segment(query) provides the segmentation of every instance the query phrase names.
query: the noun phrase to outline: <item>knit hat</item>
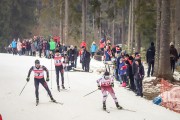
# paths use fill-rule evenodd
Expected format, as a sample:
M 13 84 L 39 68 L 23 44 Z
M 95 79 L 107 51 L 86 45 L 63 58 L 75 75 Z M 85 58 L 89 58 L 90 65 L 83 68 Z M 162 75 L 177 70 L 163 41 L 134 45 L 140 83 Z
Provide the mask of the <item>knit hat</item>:
M 151 42 L 151 46 L 154 46 L 154 42 Z
M 175 44 L 172 42 L 171 41 L 170 46 Z

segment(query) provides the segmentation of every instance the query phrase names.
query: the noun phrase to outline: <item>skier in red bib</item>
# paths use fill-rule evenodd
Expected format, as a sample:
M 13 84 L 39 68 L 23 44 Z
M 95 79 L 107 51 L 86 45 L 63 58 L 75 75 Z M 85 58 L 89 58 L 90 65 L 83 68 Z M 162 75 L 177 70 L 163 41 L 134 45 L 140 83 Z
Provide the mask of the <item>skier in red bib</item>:
M 65 89 L 64 84 L 64 69 L 63 65 L 64 63 L 64 59 L 61 55 L 58 49 L 57 51 L 56 49 L 55 54 L 53 57 L 54 59 L 54 63 L 56 72 L 56 76 L 57 88 L 60 93 L 59 79 L 59 72 L 61 74 L 61 78 L 62 84 L 61 84 L 63 89 Z
M 41 65 L 40 66 L 40 62 L 39 60 L 35 60 L 35 66 L 32 66 L 29 71 L 27 78 L 26 79 L 28 83 L 30 79 L 30 75 L 33 70 L 34 72 L 34 81 L 35 89 L 36 101 L 36 105 L 38 105 L 39 101 L 39 83 L 41 83 L 44 88 L 45 88 L 47 92 L 50 97 L 50 100 L 51 98 L 52 102 L 56 102 L 57 101 L 53 98 L 51 93 L 46 82 L 47 81 L 48 83 L 49 79 L 49 74 L 48 70 L 45 66 Z M 46 71 L 46 75 L 47 75 L 46 81 L 45 82 L 44 75 L 44 71 Z
M 100 89 L 103 95 L 103 109 L 106 110 L 106 100 L 108 96 L 107 93 L 108 91 L 109 93 L 112 97 L 113 98 L 117 108 L 119 109 L 123 109 L 122 108 L 118 103 L 118 101 L 115 95 L 115 93 L 112 87 L 114 87 L 114 82 L 113 77 L 110 76 L 109 72 L 105 71 L 107 72 L 105 72 L 103 77 L 97 80 L 98 88 L 99 89 Z

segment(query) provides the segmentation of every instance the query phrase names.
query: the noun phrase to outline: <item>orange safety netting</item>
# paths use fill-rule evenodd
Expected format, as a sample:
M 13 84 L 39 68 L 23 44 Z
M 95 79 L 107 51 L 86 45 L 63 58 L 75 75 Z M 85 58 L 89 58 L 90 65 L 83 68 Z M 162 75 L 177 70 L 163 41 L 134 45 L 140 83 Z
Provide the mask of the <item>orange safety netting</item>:
M 161 105 L 167 108 L 176 112 L 180 113 L 180 87 L 173 87 L 173 85 L 167 81 L 162 79 L 161 82 L 161 91 L 162 103 Z

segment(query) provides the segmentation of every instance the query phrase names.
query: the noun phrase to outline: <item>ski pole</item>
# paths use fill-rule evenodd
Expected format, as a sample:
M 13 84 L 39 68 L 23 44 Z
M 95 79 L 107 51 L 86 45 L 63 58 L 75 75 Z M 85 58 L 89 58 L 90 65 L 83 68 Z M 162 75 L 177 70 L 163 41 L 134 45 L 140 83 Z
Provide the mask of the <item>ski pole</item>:
M 52 52 L 51 54 L 51 90 L 52 88 Z
M 67 75 L 68 85 L 70 89 L 70 83 L 68 73 L 68 71 L 66 71 L 67 73 Z
M 97 89 L 83 96 L 84 97 L 85 97 L 97 91 L 98 90 L 100 89 Z
M 21 91 L 19 95 L 20 96 L 26 86 L 28 82 L 26 82 L 26 83 Z

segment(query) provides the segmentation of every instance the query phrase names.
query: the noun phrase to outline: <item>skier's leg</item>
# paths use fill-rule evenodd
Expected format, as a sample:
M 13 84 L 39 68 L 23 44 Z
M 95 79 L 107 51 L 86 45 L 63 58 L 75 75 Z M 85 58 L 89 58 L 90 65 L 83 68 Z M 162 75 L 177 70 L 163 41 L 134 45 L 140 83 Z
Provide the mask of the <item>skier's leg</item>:
M 60 90 L 59 83 L 59 73 L 60 71 L 58 67 L 55 67 L 56 73 L 56 79 L 58 92 Z
M 117 97 L 116 98 L 115 93 L 113 89 L 111 88 L 113 87 L 109 87 L 108 90 L 109 93 L 113 99 L 115 103 L 118 102 Z
M 123 108 L 119 105 L 116 95 L 115 97 L 115 93 L 113 89 L 111 88 L 113 87 L 109 87 L 108 90 L 109 93 L 114 100 L 115 104 L 118 109 L 122 109 Z
M 39 87 L 39 81 L 36 79 L 34 79 L 35 91 L 36 101 L 39 101 L 39 91 L 38 93 Z
M 106 90 L 101 87 L 101 91 L 103 95 L 103 109 L 106 110 L 106 104 L 107 94 Z
M 62 87 L 64 89 L 65 89 L 64 84 L 64 71 L 63 66 L 60 71 L 61 75 Z
M 43 79 L 45 78 L 39 80 L 39 81 L 46 90 L 48 94 L 49 95 L 51 100 L 53 101 L 55 99 L 53 98 L 51 93 L 45 80 Z

